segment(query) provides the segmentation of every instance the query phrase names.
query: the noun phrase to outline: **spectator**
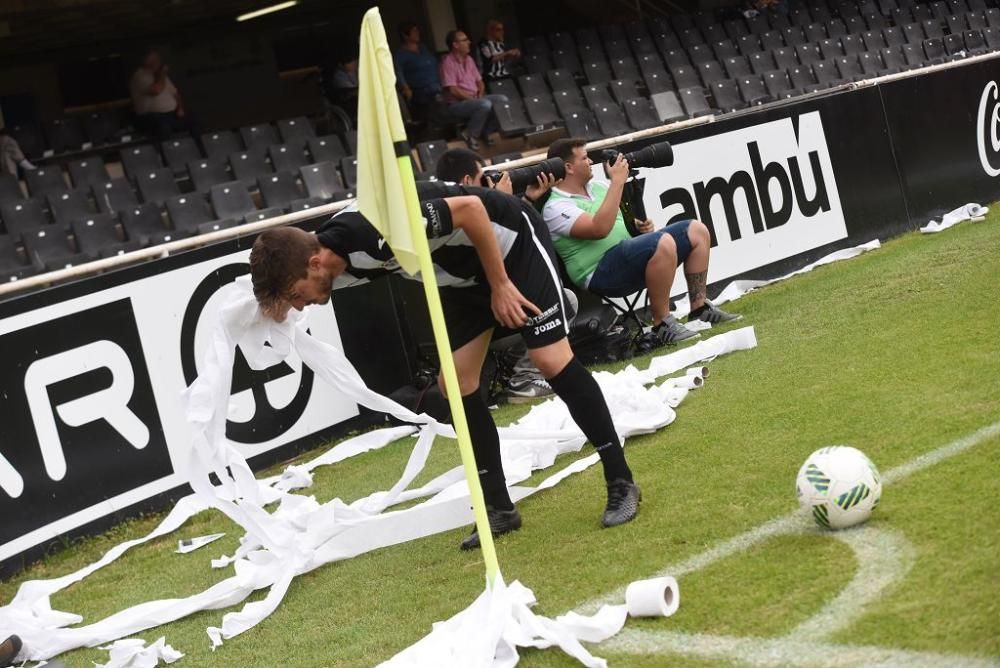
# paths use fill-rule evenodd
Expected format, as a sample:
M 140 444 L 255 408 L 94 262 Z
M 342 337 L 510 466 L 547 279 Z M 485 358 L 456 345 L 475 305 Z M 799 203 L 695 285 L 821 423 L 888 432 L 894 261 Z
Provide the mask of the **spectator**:
M 144 55 L 141 66 L 134 72 L 130 80 L 130 93 L 136 115 L 136 127 L 159 142 L 169 138 L 176 132 L 190 132 L 200 146 L 200 136 L 195 124 L 187 112 L 180 93 L 169 76 L 169 68 L 162 60 L 160 53 L 155 49 L 149 49 Z
M 27 160 L 17 141 L 7 133 L 5 128 L 0 127 L 0 173 L 11 174 L 18 177 L 18 167 L 23 171 L 36 169 L 35 165 Z
M 401 44 L 396 53 L 397 82 L 404 97 L 411 106 L 415 116 L 426 118 L 432 105 L 441 93 L 441 85 L 439 77 L 437 57 L 421 42 L 420 28 L 414 22 L 402 22 L 399 28 Z
M 486 95 L 484 83 L 474 60 L 470 55 L 470 38 L 462 31 L 456 30 L 448 33 L 446 39 L 450 52 L 441 60 L 441 82 L 446 91 L 446 99 L 449 115 L 456 120 L 465 121 L 466 125 L 461 134 L 470 149 L 475 151 L 479 149 L 479 139 L 483 138 L 489 146 L 493 144 L 489 134 L 498 128 L 493 112 L 493 105 L 507 102 L 506 95 Z
M 512 356 L 517 355 L 506 390 L 512 404 L 552 395 L 553 390 L 532 360 L 523 341 L 511 347 L 508 351 Z M 468 149 L 460 148 L 452 148 L 441 155 L 436 166 L 436 177 L 442 181 L 455 183 L 462 186 L 478 186 L 484 183 L 484 161 L 482 157 Z M 528 188 L 523 199 L 533 206 L 551 187 L 556 181 L 551 175 L 540 175 L 538 184 Z M 563 290 L 567 305 L 566 309 L 568 322 L 572 325 L 577 309 L 577 299 L 573 292 L 564 288 Z M 489 186 L 512 195 L 512 186 L 508 175 L 505 171 L 498 183 L 489 183 Z
M 15 635 L 11 635 L 2 642 L 0 642 L 0 666 L 7 666 L 12 665 L 22 648 L 22 642 L 19 637 Z
M 712 323 L 726 322 L 742 317 L 722 311 L 706 300 L 706 283 L 709 263 L 710 237 L 708 228 L 698 220 L 677 222 L 654 231 L 652 220 L 635 221 L 639 234 L 633 238 L 626 227 L 620 207 L 624 184 L 629 175 L 629 164 L 621 154 L 609 167 L 610 185 L 595 183 L 592 178 L 591 161 L 585 149 L 585 139 L 559 139 L 550 146 L 547 157 L 564 159 L 567 175 L 559 187 L 554 187 L 543 209 L 543 215 L 557 251 L 563 260 L 570 278 L 576 285 L 605 297 L 624 297 L 646 288 L 654 325 L 651 335 L 657 344 L 675 343 L 696 335 L 669 314 L 670 292 L 677 266 L 683 264 L 688 286 L 691 310 L 687 321 L 700 320 Z
M 358 97 L 358 60 L 357 55 L 352 53 L 351 55 L 343 55 L 337 58 L 333 67 L 325 66 L 323 70 L 324 89 L 329 100 L 342 107 L 356 120 Z
M 484 77 L 488 80 L 508 78 L 511 74 L 509 64 L 519 59 L 521 55 L 520 50 L 516 48 L 508 48 L 505 43 L 504 36 L 504 23 L 492 18 L 487 24 L 484 38 L 479 42 L 479 50 L 482 60 Z

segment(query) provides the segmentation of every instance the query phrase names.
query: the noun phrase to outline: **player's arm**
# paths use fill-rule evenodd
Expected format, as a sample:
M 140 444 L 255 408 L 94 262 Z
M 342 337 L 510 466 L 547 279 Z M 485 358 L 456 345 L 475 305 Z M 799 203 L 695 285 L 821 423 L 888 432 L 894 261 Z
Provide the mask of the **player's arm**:
M 582 239 L 602 239 L 610 234 L 617 216 L 625 182 L 629 173 L 629 166 L 623 155 L 619 154 L 616 160 L 609 167 L 610 184 L 604 199 L 596 213 L 592 214 L 584 212 L 577 217 L 570 231 L 572 237 Z
M 499 245 L 486 209 L 481 199 L 476 196 L 459 196 L 437 201 L 433 200 L 422 203 L 428 222 L 428 236 L 441 236 L 449 224 L 441 215 L 438 202 L 444 202 L 447 207 L 451 227 L 463 230 L 474 246 L 491 289 L 492 310 L 498 321 L 507 328 L 520 328 L 526 320 L 525 308 L 538 315 L 541 311 L 523 296 L 507 275 Z M 435 220 L 435 209 L 439 214 Z

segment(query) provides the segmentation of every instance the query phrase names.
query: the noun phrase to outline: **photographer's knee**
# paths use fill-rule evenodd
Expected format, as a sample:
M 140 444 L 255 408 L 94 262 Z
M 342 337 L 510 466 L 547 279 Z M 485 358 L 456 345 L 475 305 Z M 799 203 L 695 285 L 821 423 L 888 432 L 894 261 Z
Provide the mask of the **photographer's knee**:
M 710 243 L 710 232 L 705 224 L 700 221 L 695 219 L 690 222 L 688 229 L 688 237 L 694 246 L 699 242 Z
M 657 242 L 656 249 L 654 253 L 655 256 L 676 258 L 677 254 L 677 249 L 676 244 L 672 236 L 669 234 L 663 233 Z

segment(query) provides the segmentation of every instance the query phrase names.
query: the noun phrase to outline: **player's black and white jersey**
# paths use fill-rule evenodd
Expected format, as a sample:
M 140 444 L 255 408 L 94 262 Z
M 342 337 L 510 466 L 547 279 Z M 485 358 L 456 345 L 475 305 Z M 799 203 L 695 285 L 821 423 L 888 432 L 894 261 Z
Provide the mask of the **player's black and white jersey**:
M 422 184 L 420 205 L 438 285 L 442 287 L 467 287 L 486 284 L 485 275 L 475 249 L 464 231 L 453 226 L 450 210 L 443 198 L 470 194 L 479 197 L 487 210 L 502 255 L 506 260 L 520 234 L 526 233 L 532 222 L 525 213 L 522 203 L 516 198 L 490 189 L 439 183 L 428 185 Z M 384 238 L 358 211 L 356 205 L 352 205 L 327 221 L 317 233 L 320 243 L 347 260 L 348 268 L 334 280 L 334 289 L 361 284 L 390 273 L 401 273 L 404 277 L 419 280 L 403 271 Z

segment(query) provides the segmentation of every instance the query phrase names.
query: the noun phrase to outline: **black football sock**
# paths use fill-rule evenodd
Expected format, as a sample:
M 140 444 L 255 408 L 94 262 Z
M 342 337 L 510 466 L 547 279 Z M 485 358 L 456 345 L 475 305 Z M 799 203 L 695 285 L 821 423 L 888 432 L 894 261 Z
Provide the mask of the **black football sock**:
M 500 443 L 496 425 L 481 394 L 478 390 L 462 398 L 480 482 L 487 505 L 499 510 L 510 510 L 514 507 L 507 489 L 503 472 L 500 451 Z
M 548 381 L 553 390 L 566 404 L 573 419 L 597 450 L 603 464 L 605 480 L 610 481 L 618 479 L 632 480 L 632 474 L 628 466 L 605 399 L 595 379 L 578 360 L 574 357 L 561 372 Z

